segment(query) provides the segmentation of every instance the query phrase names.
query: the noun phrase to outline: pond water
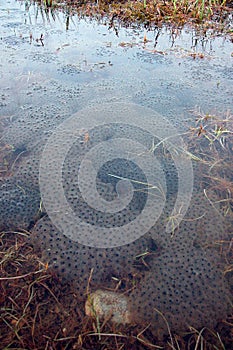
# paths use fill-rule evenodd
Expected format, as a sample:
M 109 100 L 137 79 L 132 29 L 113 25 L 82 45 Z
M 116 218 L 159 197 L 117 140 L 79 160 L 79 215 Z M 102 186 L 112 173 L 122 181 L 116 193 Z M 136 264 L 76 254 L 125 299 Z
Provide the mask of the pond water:
M 188 152 L 182 136 L 195 122 L 196 118 L 207 114 L 221 116 L 229 115 L 232 108 L 232 43 L 229 37 L 214 37 L 211 31 L 203 33 L 190 28 L 178 29 L 161 27 L 150 30 L 133 26 L 126 29 L 115 23 L 110 27 L 107 19 L 80 18 L 67 12 L 46 12 L 38 5 L 28 1 L 0 0 L 1 92 L 1 157 L 3 161 L 1 185 L 1 218 L 0 225 L 2 229 L 31 229 L 34 244 L 41 247 L 46 260 L 63 275 L 76 281 L 80 296 L 84 297 L 91 269 L 94 268 L 93 283 L 104 288 L 114 288 L 114 278 L 127 278 L 132 285 L 139 284 L 129 295 L 130 308 L 134 311 L 133 318 L 139 322 L 151 322 L 153 327 L 167 332 L 166 324 L 155 309 L 162 312 L 174 330 L 184 330 L 189 323 L 195 327 L 212 326 L 229 313 L 229 281 L 223 278 L 224 261 L 212 243 L 221 240 L 229 240 L 229 220 L 223 217 L 209 199 L 200 184 L 204 181 Z M 218 148 L 211 158 L 217 157 Z
M 135 28 L 118 28 L 116 33 L 103 19 L 101 23 L 88 19 L 80 19 L 76 16 L 71 16 L 68 30 L 66 30 L 67 14 L 56 12 L 53 18 L 49 12 L 47 16 L 37 5 L 30 4 L 26 6 L 24 2 L 1 1 L 1 84 L 3 89 L 2 98 L 5 105 L 4 112 L 10 110 L 14 113 L 18 107 L 39 103 L 38 98 L 45 99 L 43 90 L 40 97 L 31 96 L 30 88 L 33 83 L 37 84 L 42 83 L 46 86 L 53 83 L 72 89 L 81 88 L 84 106 L 95 100 L 113 98 L 117 100 L 134 101 L 153 108 L 171 118 L 174 112 L 183 119 L 185 108 L 191 109 L 198 106 L 205 111 L 224 110 L 232 107 L 232 44 L 230 40 L 222 37 L 212 38 L 212 33 L 198 34 L 193 30 L 175 30 L 160 28 L 146 32 Z M 72 110 L 80 109 L 80 102 Z M 46 90 L 46 95 L 51 102 L 57 97 L 50 99 Z M 149 42 L 144 43 L 144 34 Z M 42 34 L 43 40 L 39 40 Z

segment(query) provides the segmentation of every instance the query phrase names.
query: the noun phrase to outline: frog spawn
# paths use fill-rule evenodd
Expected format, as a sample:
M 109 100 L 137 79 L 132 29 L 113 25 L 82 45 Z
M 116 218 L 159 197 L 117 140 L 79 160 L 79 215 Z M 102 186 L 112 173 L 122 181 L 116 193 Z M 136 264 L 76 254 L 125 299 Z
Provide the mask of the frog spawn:
M 175 221 L 180 214 L 170 216 L 176 199 L 177 185 L 177 173 L 171 158 L 163 159 L 163 149 L 156 149 L 156 155 L 163 163 L 167 186 L 166 205 L 162 214 L 153 227 L 142 237 L 131 243 L 120 247 L 103 249 L 86 246 L 71 240 L 56 228 L 47 216 L 38 221 L 33 230 L 31 240 L 34 245 L 42 250 L 43 260 L 58 272 L 62 277 L 73 280 L 81 298 L 86 299 L 87 287 L 92 269 L 91 287 L 93 291 L 105 288 L 115 288 L 113 277 L 119 280 L 130 280 L 136 287 L 127 294 L 129 311 L 137 323 L 148 324 L 157 332 L 164 333 L 168 332 L 166 323 L 160 313 L 164 315 L 172 330 L 186 330 L 189 325 L 196 327 L 212 327 L 220 319 L 226 317 L 229 307 L 229 293 L 227 284 L 221 272 L 221 259 L 212 244 L 216 240 L 224 239 L 227 231 L 222 217 L 213 209 L 202 193 L 195 193 L 185 218 L 174 232 L 166 233 L 166 223 Z M 120 227 L 134 220 L 142 209 L 147 195 L 134 186 L 135 192 L 141 194 L 124 211 L 104 217 L 86 205 L 78 191 L 77 170 L 82 158 L 89 149 L 99 142 L 108 140 L 114 137 L 135 136 L 149 148 L 152 142 L 148 134 L 128 127 L 114 127 L 110 125 L 98 128 L 90 133 L 90 141 L 85 143 L 84 134 L 80 133 L 69 152 L 65 161 L 63 171 L 63 184 L 67 199 L 75 214 L 92 224 L 105 227 Z M 40 158 L 43 142 L 31 148 L 29 157 L 23 159 L 14 177 L 2 182 L 1 189 L 4 201 L 0 202 L 3 221 L 2 226 L 6 223 L 10 227 L 17 225 L 27 228 L 32 220 L 36 217 L 40 208 L 39 185 L 38 179 Z M 105 178 L 105 170 L 103 166 L 97 175 L 97 190 L 102 197 L 109 201 L 113 200 L 117 195 L 117 182 Z M 111 163 L 111 173 L 121 174 L 122 169 L 122 159 Z M 127 177 L 132 178 L 132 173 L 144 183 L 143 173 L 133 168 Z M 122 229 L 127 241 L 132 232 Z M 84 230 L 76 233 L 84 236 L 88 233 Z M 28 130 L 20 128 L 29 136 Z M 24 135 L 17 140 L 24 141 Z M 69 221 L 66 228 L 69 230 Z M 21 142 L 17 147 L 22 147 Z
M 151 330 L 159 336 L 168 332 L 164 316 L 173 331 L 185 331 L 190 325 L 197 328 L 204 327 L 214 327 L 218 321 L 227 316 L 230 308 L 229 302 L 230 298 L 228 287 L 221 270 L 222 263 L 218 253 L 211 243 L 225 236 L 224 227 L 220 214 L 216 225 L 211 224 L 211 219 L 216 213 L 200 193 L 193 196 L 191 208 L 177 230 L 172 235 L 165 232 L 167 215 L 166 211 L 169 212 L 169 204 L 158 222 L 146 235 L 130 244 L 115 248 L 103 249 L 85 246 L 70 240 L 55 228 L 48 217 L 44 217 L 38 222 L 33 231 L 32 240 L 36 246 L 41 245 L 44 261 L 49 263 L 63 278 L 72 280 L 76 286 L 81 298 L 87 299 L 87 287 L 90 281 L 91 274 L 91 291 L 115 288 L 114 280 L 130 280 L 136 286 L 126 294 L 128 309 L 132 322 L 145 325 L 151 324 Z M 209 245 L 208 249 L 204 248 Z

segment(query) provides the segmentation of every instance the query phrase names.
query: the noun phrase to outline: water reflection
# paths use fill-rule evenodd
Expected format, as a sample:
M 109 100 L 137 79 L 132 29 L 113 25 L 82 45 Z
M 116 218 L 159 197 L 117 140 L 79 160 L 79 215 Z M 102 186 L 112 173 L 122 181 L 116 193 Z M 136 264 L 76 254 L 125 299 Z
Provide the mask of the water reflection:
M 129 31 L 132 30 L 136 36 L 140 36 L 140 40 L 142 36 L 144 32 L 143 43 L 150 43 L 154 49 L 159 45 L 161 41 L 165 41 L 162 36 L 166 35 L 166 49 L 172 49 L 178 44 L 179 46 L 180 39 L 186 49 L 203 52 L 212 52 L 212 46 L 216 39 L 213 30 L 202 28 L 180 28 L 172 26 L 154 26 L 152 28 L 145 24 L 143 31 L 142 26 L 136 26 L 134 25 L 128 26 Z M 115 21 L 114 18 L 108 19 L 99 17 L 97 18 L 86 17 L 76 13 L 75 8 L 70 5 L 62 6 L 62 14 L 59 10 L 53 3 L 52 1 L 45 1 L 42 3 L 38 3 L 34 1 L 25 1 L 25 23 L 33 24 L 32 14 L 36 21 L 40 22 L 42 20 L 43 24 L 49 24 L 57 27 L 58 23 L 64 25 L 66 30 L 74 30 L 77 26 L 76 20 L 82 18 L 88 22 L 95 21 L 107 27 L 110 32 L 114 33 L 118 38 L 120 32 L 124 31 L 119 21 Z M 222 41 L 230 42 L 230 37 L 227 39 L 223 38 Z M 186 36 L 189 37 L 189 42 L 182 37 Z M 214 44 L 215 48 L 216 50 L 216 44 Z
M 186 105 L 193 104 L 200 105 L 204 108 L 216 108 L 221 110 L 222 106 L 231 108 L 231 84 L 232 68 L 230 59 L 232 48 L 230 40 L 221 37 L 213 38 L 210 30 L 200 34 L 193 29 L 177 29 L 168 27 L 140 28 L 134 26 L 126 29 L 117 24 L 118 35 L 105 19 L 99 19 L 81 18 L 73 13 L 68 6 L 62 13 L 53 7 L 46 7 L 34 2 L 19 2 L 11 1 L 7 16 L 3 6 L 1 14 L 2 24 L 1 30 L 2 60 L 5 69 L 2 73 L 2 79 L 3 85 L 8 88 L 16 76 L 17 84 L 12 83 L 12 90 L 18 105 L 24 105 L 22 98 L 22 91 L 26 91 L 32 81 L 30 77 L 47 76 L 45 81 L 54 80 L 73 85 L 78 83 L 82 84 L 99 83 L 98 90 L 89 98 L 97 100 L 103 84 L 109 86 L 105 96 L 114 94 L 120 99 L 126 96 L 133 100 L 150 106 L 168 114 L 175 105 Z M 202 85 L 202 94 L 200 94 L 200 81 Z M 30 91 L 28 96 L 34 97 Z M 209 96 L 216 96 L 212 100 Z M 19 86 L 20 81 L 24 86 Z

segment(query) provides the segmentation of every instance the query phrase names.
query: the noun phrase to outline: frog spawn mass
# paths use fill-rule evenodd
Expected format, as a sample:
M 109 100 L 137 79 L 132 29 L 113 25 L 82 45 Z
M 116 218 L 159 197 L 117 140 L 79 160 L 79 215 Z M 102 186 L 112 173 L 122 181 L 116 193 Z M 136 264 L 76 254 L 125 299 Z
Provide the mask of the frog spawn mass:
M 220 268 L 221 261 L 216 250 L 212 249 L 205 250 L 199 243 L 200 239 L 203 245 L 220 236 L 220 230 L 214 238 L 212 234 L 214 227 L 210 223 L 210 219 L 214 213 L 211 208 L 207 211 L 207 202 L 198 195 L 193 198 L 192 210 L 187 214 L 187 221 L 194 214 L 207 213 L 199 220 L 198 225 L 194 222 L 183 221 L 173 237 L 166 233 L 163 219 L 158 223 L 143 237 L 130 244 L 115 248 L 103 249 L 85 246 L 74 242 L 61 234 L 53 225 L 48 217 L 42 218 L 33 229 L 32 239 L 35 245 L 42 247 L 44 261 L 49 263 L 59 274 L 65 278 L 73 280 L 78 290 L 80 297 L 86 299 L 87 286 L 91 273 L 91 285 L 93 290 L 105 288 L 109 289 L 114 288 L 113 279 L 119 280 L 129 280 L 133 283 L 135 277 L 136 287 L 128 293 L 129 309 L 132 322 L 146 325 L 151 323 L 151 329 L 158 335 L 168 332 L 167 326 L 161 314 L 165 317 L 171 329 L 175 331 L 187 330 L 188 326 L 199 327 L 214 327 L 217 321 L 225 317 L 229 309 L 230 294 L 227 285 Z M 222 227 L 220 221 L 218 228 Z
M 132 321 L 144 325 L 151 324 L 151 328 L 157 333 L 167 333 L 167 326 L 161 314 L 165 317 L 171 329 L 175 331 L 186 330 L 190 325 L 197 328 L 214 326 L 217 321 L 226 317 L 229 310 L 229 290 L 221 270 L 222 263 L 217 251 L 212 244 L 215 240 L 224 239 L 226 230 L 223 218 L 216 212 L 202 193 L 194 193 L 188 212 L 178 228 L 172 233 L 166 233 L 166 223 L 174 218 L 170 216 L 175 202 L 178 184 L 176 171 L 173 160 L 165 155 L 162 147 L 156 149 L 156 155 L 163 165 L 163 169 L 166 176 L 166 204 L 161 216 L 146 234 L 132 242 L 118 247 L 108 248 L 99 248 L 83 245 L 70 239 L 59 230 L 46 215 L 37 222 L 32 231 L 31 242 L 43 252 L 43 260 L 58 272 L 61 276 L 74 282 L 81 298 L 85 299 L 88 283 L 92 269 L 91 282 L 92 290 L 114 288 L 114 279 L 128 281 L 135 286 L 127 294 Z M 125 225 L 134 220 L 142 210 L 148 195 L 144 188 L 139 187 L 146 182 L 145 174 L 131 162 L 119 159 L 107 163 L 100 168 L 96 181 L 96 187 L 99 195 L 110 203 L 118 196 L 117 179 L 106 175 L 110 173 L 135 180 L 133 184 L 134 194 L 131 203 L 119 213 L 105 215 L 87 205 L 78 189 L 78 172 L 81 161 L 90 148 L 103 141 L 110 140 L 115 137 L 130 137 L 144 143 L 149 150 L 153 140 L 146 132 L 130 127 L 110 125 L 93 129 L 88 136 L 88 142 L 85 142 L 85 131 L 80 133 L 68 153 L 63 166 L 63 185 L 66 198 L 74 213 L 94 227 L 121 227 L 127 243 L 133 232 Z M 12 179 L 2 183 L 1 188 L 5 201 L 0 203 L 4 221 L 8 222 L 8 227 L 20 225 L 27 227 L 38 214 L 39 204 L 39 168 L 41 152 L 43 148 L 41 143 L 30 150 L 29 157 L 25 157 L 20 164 L 16 173 Z M 87 233 L 84 228 L 79 234 L 85 237 Z M 15 222 L 13 218 L 16 208 L 18 213 Z M 23 191 L 24 195 L 20 197 L 18 191 Z M 69 222 L 65 223 L 69 232 Z M 26 184 L 21 182 L 26 178 Z M 19 196 L 22 204 L 19 206 Z

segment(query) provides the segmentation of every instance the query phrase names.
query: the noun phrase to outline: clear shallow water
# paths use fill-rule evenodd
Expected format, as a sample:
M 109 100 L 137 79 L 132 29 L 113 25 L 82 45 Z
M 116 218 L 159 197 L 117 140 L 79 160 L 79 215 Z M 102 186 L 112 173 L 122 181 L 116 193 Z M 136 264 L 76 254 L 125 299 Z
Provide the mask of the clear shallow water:
M 66 30 L 66 14 L 57 12 L 54 19 L 50 14 L 47 18 L 35 4 L 25 8 L 24 2 L 1 1 L 0 17 L 1 21 L 1 86 L 5 95 L 15 95 L 3 110 L 12 109 L 17 99 L 17 107 L 31 102 L 29 98 L 24 95 L 31 93 L 27 89 L 32 83 L 42 83 L 46 86 L 55 81 L 59 84 L 74 87 L 88 88 L 86 99 L 86 106 L 92 100 L 102 99 L 102 90 L 104 85 L 104 94 L 121 100 L 137 102 L 169 115 L 178 108 L 178 115 L 183 114 L 185 108 L 191 109 L 198 105 L 206 111 L 216 110 L 221 111 L 232 107 L 232 44 L 229 39 L 218 37 L 213 39 L 210 34 L 199 38 L 194 31 L 183 30 L 179 33 L 173 33 L 168 29 L 162 28 L 147 32 L 143 30 L 118 28 L 118 37 L 113 29 L 108 30 L 108 25 L 99 24 L 94 20 L 84 20 L 74 16 L 70 19 L 69 30 Z M 143 39 L 145 34 L 148 42 L 144 43 Z M 204 58 L 199 58 L 198 54 L 203 54 Z M 37 98 L 32 96 L 33 104 Z M 43 41 L 38 40 L 43 34 Z M 192 57 L 196 52 L 197 58 Z
M 37 212 L 39 207 L 38 182 L 38 165 L 45 142 L 57 126 L 75 113 L 87 107 L 96 111 L 97 121 L 102 120 L 101 107 L 108 103 L 108 113 L 113 118 L 107 121 L 114 122 L 118 117 L 115 102 L 136 103 L 143 107 L 150 107 L 173 125 L 178 133 L 194 123 L 196 115 L 189 112 L 199 108 L 205 113 L 221 114 L 232 109 L 232 43 L 227 39 L 220 37 L 213 39 L 209 33 L 206 37 L 197 36 L 194 31 L 184 30 L 175 34 L 166 28 L 148 32 L 133 28 L 118 28 L 118 34 L 106 24 L 73 16 L 70 20 L 69 30 L 66 30 L 66 14 L 57 12 L 54 20 L 50 14 L 48 19 L 35 4 L 25 9 L 24 2 L 13 1 L 0 1 L 1 91 L 1 115 L 7 120 L 1 140 L 3 144 L 13 145 L 19 154 L 25 152 L 14 168 L 16 172 L 5 185 L 3 180 L 1 209 L 8 223 L 17 222 L 14 213 L 18 209 L 20 223 L 21 213 L 25 211 L 26 228 L 33 217 L 34 204 Z M 187 311 L 186 299 L 191 302 L 189 323 L 199 326 L 212 325 L 212 320 L 226 313 L 227 305 L 220 305 L 222 294 L 228 291 L 221 274 L 213 263 L 215 256 L 211 249 L 204 252 L 199 248 L 201 242 L 210 239 L 212 233 L 217 240 L 225 227 L 221 221 L 211 222 L 215 214 L 212 207 L 203 223 L 204 231 L 202 237 L 196 237 L 202 225 L 193 221 L 193 215 L 197 218 L 202 216 L 207 207 L 199 193 L 193 200 L 194 205 L 180 230 L 180 236 L 171 243 L 170 236 L 160 237 L 160 233 L 165 231 L 164 225 L 175 201 L 173 196 L 178 186 L 178 175 L 170 158 L 166 159 L 161 148 L 159 154 L 168 189 L 172 195 L 164 213 L 163 221 L 153 228 L 151 235 L 157 238 L 151 249 L 158 245 L 162 250 L 158 260 L 152 255 L 150 262 L 151 269 L 145 273 L 146 283 L 142 281 L 143 286 L 150 286 L 145 291 L 146 298 L 137 289 L 130 302 L 138 301 L 138 316 L 150 320 L 151 312 L 150 298 L 155 294 L 153 301 L 158 309 L 164 305 L 168 315 L 177 313 L 180 304 L 185 303 L 179 314 Z M 95 278 L 98 283 L 108 274 L 122 272 L 118 256 L 129 256 L 130 269 L 135 258 L 148 248 L 147 237 L 132 248 L 124 247 L 109 253 L 105 261 L 93 250 L 90 258 L 88 248 L 65 241 L 57 243 L 56 237 L 60 235 L 48 219 L 35 229 L 37 242 L 43 237 L 42 245 L 47 259 L 52 259 L 53 264 L 68 275 L 75 270 L 75 278 L 88 274 L 91 264 L 97 265 Z M 121 124 L 117 130 L 108 126 L 89 135 L 83 125 L 88 125 L 91 113 L 81 113 L 80 125 L 75 123 L 78 138 L 64 164 L 64 186 L 75 210 L 84 219 L 89 209 L 76 194 L 77 186 L 77 160 L 87 152 L 92 144 L 111 139 L 114 132 L 122 137 L 128 132 L 135 141 L 141 141 L 148 147 L 153 145 L 154 139 L 148 137 L 148 129 L 140 136 L 140 131 L 128 125 L 125 131 Z M 113 194 L 116 178 L 110 185 L 100 170 L 98 187 L 104 198 L 116 199 L 118 192 Z M 130 211 L 124 213 L 125 217 L 107 218 L 104 224 L 99 212 L 91 218 L 92 222 L 107 226 L 113 220 L 121 226 L 136 213 Z M 155 130 L 157 124 L 161 126 L 161 121 L 156 114 L 150 122 L 142 112 L 136 116 L 141 124 L 148 122 Z M 178 330 L 183 321 L 178 317 L 170 322 Z M 125 116 L 127 122 L 134 122 L 130 108 Z M 140 300 L 146 303 L 144 316 L 140 310 Z M 207 286 L 207 294 L 202 294 L 203 279 Z M 52 253 L 60 250 L 65 253 L 54 258 Z M 80 288 L 80 294 L 86 290 L 85 282 Z M 113 170 L 121 166 L 111 164 Z M 54 237 L 52 242 L 48 239 L 50 234 Z M 62 146 L 65 139 L 58 139 Z M 206 313 L 202 319 L 203 306 Z M 27 202 L 31 207 L 27 212 Z M 145 33 L 148 41 L 144 42 Z M 177 310 L 173 300 L 178 304 Z M 47 179 L 51 179 L 50 171 Z M 211 283 L 207 280 L 211 275 Z M 160 305 L 156 304 L 160 297 Z M 138 173 L 133 168 L 132 173 Z

